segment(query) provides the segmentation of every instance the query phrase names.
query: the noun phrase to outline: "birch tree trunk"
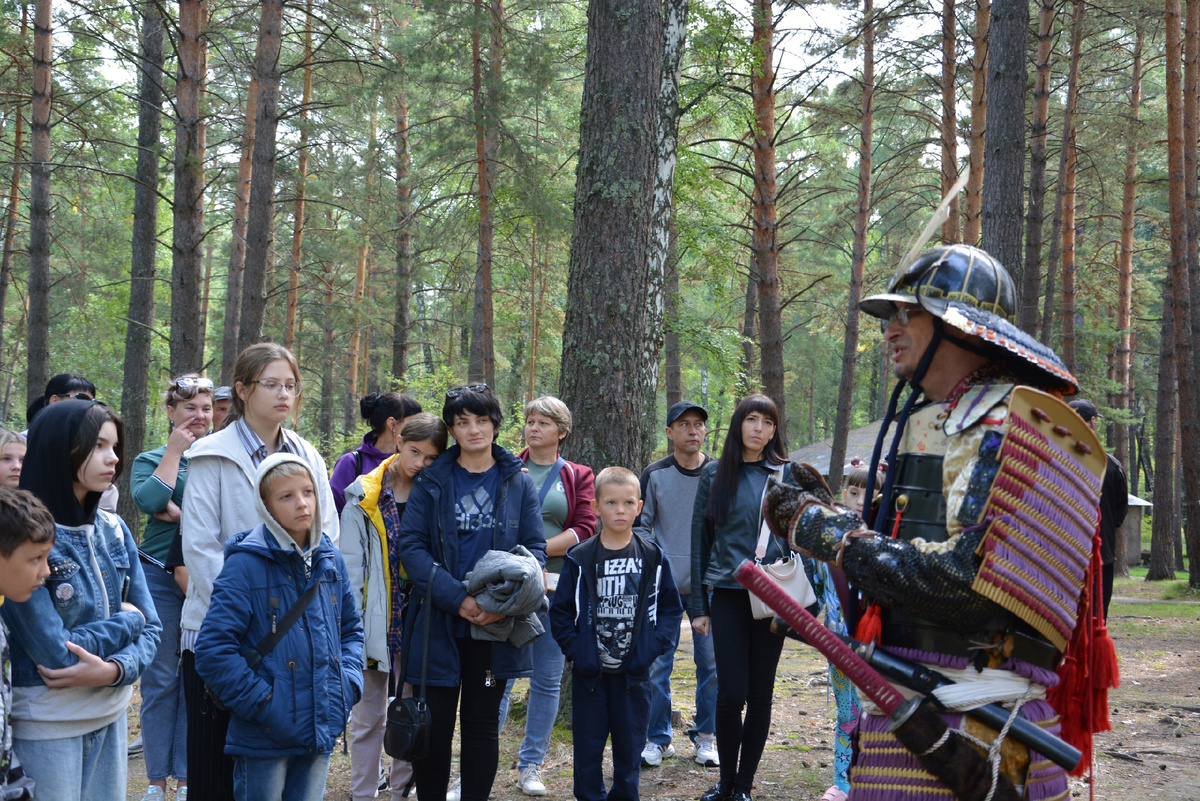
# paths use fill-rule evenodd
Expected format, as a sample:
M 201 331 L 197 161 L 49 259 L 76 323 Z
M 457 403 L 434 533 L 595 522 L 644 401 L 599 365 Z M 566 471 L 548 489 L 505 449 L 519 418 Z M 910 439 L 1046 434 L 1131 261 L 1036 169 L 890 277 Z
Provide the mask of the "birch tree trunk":
M 639 470 L 649 461 L 653 442 L 646 434 L 654 419 L 652 366 L 657 363 L 661 332 L 649 328 L 663 297 L 652 295 L 648 256 L 656 158 L 657 99 L 661 84 L 663 20 L 661 3 L 654 0 L 589 0 L 587 49 L 574 206 L 574 226 L 569 262 L 568 296 L 563 331 L 560 395 L 578 421 L 563 450 L 572 460 L 593 465 L 620 465 Z
M 984 172 L 982 194 L 982 223 L 981 247 L 1006 267 L 1019 288 L 1021 279 L 1025 131 L 1026 51 L 1029 23 L 1028 0 L 993 0 L 990 27 Z
M 28 359 L 26 377 L 27 403 L 42 395 L 49 376 L 48 360 L 50 263 L 50 177 L 48 164 L 50 157 L 50 129 L 52 34 L 51 0 L 36 0 L 34 8 L 34 37 L 31 106 L 31 153 L 30 176 Z
M 237 348 L 239 352 L 262 339 L 265 312 L 268 259 L 273 237 L 274 168 L 276 159 L 276 141 L 281 74 L 280 63 L 282 13 L 285 0 L 263 0 L 260 21 L 255 62 L 258 90 L 254 144 L 252 151 L 251 179 L 247 215 L 246 249 L 241 309 Z
M 230 259 L 227 273 L 225 307 L 225 319 L 222 343 L 221 384 L 231 386 L 234 366 L 238 352 L 244 267 L 246 248 L 246 234 L 249 198 L 252 170 L 258 95 L 257 75 L 252 74 L 247 92 L 246 107 L 235 195 L 231 232 Z
M 778 262 L 777 183 L 775 156 L 774 18 L 772 0 L 755 0 L 752 35 L 752 49 L 757 63 L 750 80 L 755 123 L 751 132 L 754 169 L 754 186 L 752 200 L 752 232 L 751 247 L 753 271 L 758 277 L 758 298 L 762 391 L 777 404 L 779 414 L 778 429 L 781 441 L 787 446 L 787 423 L 783 357 L 783 343 Z
M 203 275 L 204 201 L 206 143 L 205 121 L 202 114 L 207 68 L 207 40 L 208 0 L 179 0 L 179 69 L 176 82 L 176 112 L 174 186 L 171 295 L 170 366 L 173 376 L 201 368 L 203 345 L 199 338 L 201 294 Z
M 861 299 L 871 198 L 874 90 L 874 13 L 873 0 L 864 0 L 862 39 L 863 65 L 857 204 L 852 248 L 851 275 L 840 383 L 831 454 L 829 476 L 830 489 L 836 494 L 841 488 L 854 395 L 855 377 L 858 355 L 860 316 L 858 304 Z M 946 157 L 943 149 L 943 171 L 946 169 Z
M 988 39 L 991 10 L 990 0 L 976 0 L 975 26 L 973 40 L 971 121 L 969 162 L 971 170 L 966 189 L 966 208 L 964 216 L 963 243 L 974 245 L 979 242 L 982 216 L 981 210 L 984 169 L 984 146 L 986 123 L 987 99 L 986 95 L 988 54 L 989 50 Z
M 1044 222 L 1045 181 L 1047 159 L 1047 129 L 1049 114 L 1050 85 L 1054 24 L 1057 11 L 1057 0 L 1041 0 L 1035 61 L 1034 105 L 1031 135 L 1028 209 L 1025 222 L 1025 255 L 1020 304 L 1018 308 L 1017 324 L 1028 333 L 1035 335 L 1038 323 L 1038 302 L 1041 292 L 1043 228 Z

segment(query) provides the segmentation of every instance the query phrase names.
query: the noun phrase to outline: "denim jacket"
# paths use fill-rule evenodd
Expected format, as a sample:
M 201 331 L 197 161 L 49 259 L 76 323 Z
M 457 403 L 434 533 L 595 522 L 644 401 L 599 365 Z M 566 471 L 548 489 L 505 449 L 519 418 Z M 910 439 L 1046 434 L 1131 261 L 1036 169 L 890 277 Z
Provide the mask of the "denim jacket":
M 137 546 L 124 522 L 119 517 L 98 509 L 93 526 L 71 527 L 56 525 L 56 541 L 47 558 L 51 574 L 26 603 L 4 602 L 0 612 L 11 633 L 12 679 L 14 686 L 36 686 L 43 683 L 36 667 L 61 668 L 77 664 L 78 658 L 64 647 L 68 640 L 104 659 L 116 663 L 122 672 L 116 686 L 131 685 L 154 658 L 162 631 L 137 554 Z M 127 600 L 142 612 L 121 611 L 122 592 L 126 579 L 130 582 Z

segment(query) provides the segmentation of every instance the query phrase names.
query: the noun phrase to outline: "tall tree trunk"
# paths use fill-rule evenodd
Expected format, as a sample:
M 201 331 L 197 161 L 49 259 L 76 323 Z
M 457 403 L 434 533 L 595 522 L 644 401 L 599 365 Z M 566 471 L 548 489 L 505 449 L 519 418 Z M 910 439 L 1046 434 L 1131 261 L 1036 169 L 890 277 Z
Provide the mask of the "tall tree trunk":
M 1028 333 L 1035 334 L 1038 322 L 1038 303 L 1041 291 L 1043 231 L 1044 219 L 1045 179 L 1047 160 L 1047 130 L 1049 114 L 1050 84 L 1054 26 L 1057 9 L 1057 0 L 1041 0 L 1035 62 L 1036 73 L 1034 91 L 1034 105 L 1031 135 L 1029 191 L 1028 207 L 1025 224 L 1025 258 L 1017 320 L 1017 324 Z
M 355 279 L 351 308 L 352 322 L 348 354 L 347 410 L 344 425 L 346 431 L 350 430 L 354 423 L 354 412 L 359 394 L 359 372 L 360 358 L 365 358 L 361 350 L 364 321 L 363 311 L 369 253 L 369 245 L 364 243 L 359 246 L 356 262 Z
M 752 134 L 753 141 L 754 185 L 752 200 L 752 232 L 751 249 L 754 272 L 758 276 L 760 353 L 763 393 L 774 400 L 779 412 L 778 431 L 786 448 L 787 438 L 783 346 L 778 262 L 777 183 L 775 156 L 774 18 L 772 0 L 755 0 L 751 43 L 756 65 L 751 77 L 751 91 L 754 115 Z
M 321 277 L 323 294 L 321 307 L 323 328 L 322 343 L 322 385 L 320 410 L 318 420 L 318 428 L 323 446 L 323 452 L 327 452 L 332 445 L 334 436 L 334 404 L 335 400 L 334 381 L 334 365 L 338 355 L 335 350 L 334 293 L 334 270 L 331 262 L 327 261 L 323 264 Z M 332 212 L 327 212 L 327 221 L 331 222 Z
M 295 330 L 299 291 L 299 281 L 302 265 L 302 252 L 305 223 L 305 196 L 308 160 L 308 120 L 313 84 L 312 66 L 313 18 L 313 0 L 307 0 L 305 15 L 305 35 L 303 57 L 303 86 L 299 125 L 300 141 L 298 152 L 292 234 L 284 341 L 285 347 L 293 348 L 295 340 Z
M 1076 131 L 1070 131 L 1069 153 L 1063 191 L 1062 253 L 1061 257 L 1062 291 L 1061 315 L 1062 319 L 1062 335 L 1059 353 L 1067 369 L 1073 373 L 1076 369 L 1076 231 L 1076 197 L 1077 155 L 1075 143 Z
M 1053 337 L 1054 304 L 1055 300 L 1054 278 L 1060 266 L 1066 176 L 1074 127 L 1074 118 L 1078 103 L 1078 83 L 1079 63 L 1082 41 L 1084 6 L 1083 0 L 1072 0 L 1074 7 L 1072 19 L 1070 52 L 1068 72 L 1067 99 L 1064 109 L 1062 134 L 1057 175 L 1057 182 L 1048 258 L 1046 287 L 1043 306 L 1041 340 L 1043 344 L 1050 345 Z
M 139 68 L 138 145 L 131 246 L 131 279 L 124 361 L 121 407 L 125 423 L 124 443 L 127 453 L 135 456 L 145 450 L 148 372 L 155 315 L 155 301 L 158 193 L 161 127 L 165 54 L 165 29 L 158 5 L 151 0 L 141 3 L 141 53 Z M 120 513 L 135 536 L 140 530 L 142 517 L 134 502 L 129 483 L 129 471 L 123 471 L 120 490 Z
M 255 72 L 258 83 L 257 109 L 247 219 L 246 249 L 238 343 L 238 352 L 262 339 L 265 311 L 268 258 L 273 236 L 273 212 L 274 174 L 281 74 L 280 59 L 283 0 L 263 0 L 255 61 Z
M 689 0 L 666 0 L 664 8 L 663 51 L 658 104 L 657 151 L 649 259 L 650 280 L 657 283 L 650 296 L 664 297 L 667 304 L 673 304 L 675 299 L 667 287 L 673 280 L 676 293 L 678 289 L 678 275 L 668 278 L 668 272 L 674 273 L 675 266 L 668 265 L 674 233 L 673 182 L 677 159 L 679 108 L 679 85 L 683 53 L 686 41 L 686 29 Z M 666 350 L 668 381 L 668 409 L 672 395 L 670 384 L 674 380 L 675 395 L 680 394 L 678 383 L 678 336 L 674 340 L 674 349 L 668 344 Z M 653 317 L 649 323 L 651 330 L 663 330 L 664 305 L 649 310 Z M 676 358 L 674 363 L 675 375 L 671 376 L 671 356 Z M 675 314 L 673 305 L 670 314 Z
M 1029 25 L 1029 8 L 1027 0 L 993 0 L 990 27 L 985 152 L 982 197 L 983 218 L 981 247 L 1000 261 L 1020 287 L 1022 263 L 1022 239 L 1025 133 L 1026 47 Z
M 974 245 L 979 242 L 982 216 L 982 189 L 984 173 L 984 145 L 986 126 L 987 98 L 986 94 L 989 46 L 989 29 L 991 10 L 990 0 L 976 0 L 975 27 L 973 37 L 973 68 L 969 165 L 971 170 L 966 189 L 966 210 L 964 215 L 963 242 Z
M 1123 417 L 1130 410 L 1132 397 L 1131 376 L 1132 339 L 1131 334 L 1132 310 L 1132 285 L 1135 209 L 1137 189 L 1138 139 L 1140 128 L 1140 108 L 1144 33 L 1139 21 L 1135 21 L 1136 32 L 1134 45 L 1122 204 L 1120 249 L 1118 263 L 1118 304 L 1117 323 L 1119 338 L 1116 346 L 1115 381 L 1117 388 L 1112 404 Z M 1134 488 L 1137 480 L 1137 463 L 1131 459 L 1130 438 L 1130 426 L 1119 420 L 1114 429 L 1114 449 L 1116 458 L 1124 465 Z M 1118 537 L 1115 550 L 1115 560 L 1117 575 L 1128 577 L 1128 562 L 1124 537 Z
M 1174 512 L 1176 472 L 1175 467 L 1178 415 L 1177 399 L 1185 366 L 1177 357 L 1179 344 L 1178 331 L 1183 329 L 1176 317 L 1180 309 L 1174 298 L 1181 290 L 1177 283 L 1181 275 L 1186 278 L 1187 235 L 1185 201 L 1184 124 L 1181 25 L 1181 6 L 1179 0 L 1166 0 L 1164 9 L 1168 155 L 1168 177 L 1170 216 L 1170 259 L 1163 301 L 1155 443 L 1154 515 L 1150 567 L 1146 580 L 1174 579 L 1174 567 L 1171 553 L 1180 522 Z
M 26 385 L 28 403 L 42 395 L 49 376 L 49 340 L 50 238 L 50 176 L 48 164 L 50 156 L 51 61 L 52 57 L 51 0 L 36 0 L 34 10 L 34 38 L 31 106 L 30 222 L 28 295 L 29 299 L 27 376 Z
M 1186 287 L 1186 292 L 1175 292 L 1179 347 L 1178 366 L 1179 390 L 1182 397 L 1195 399 L 1200 388 L 1200 364 L 1196 360 L 1194 335 L 1200 334 L 1200 279 L 1200 218 L 1196 212 L 1199 201 L 1197 139 L 1200 134 L 1200 56 L 1200 2 L 1187 2 L 1184 42 L 1183 124 L 1184 210 L 1186 228 L 1184 273 L 1177 278 L 1180 286 Z M 1187 553 L 1200 556 L 1200 403 L 1187 403 L 1180 406 L 1180 462 L 1183 479 L 1181 498 L 1185 512 Z M 1200 588 L 1200 557 L 1192 556 L 1188 575 L 1190 586 Z
M 752 384 L 752 377 L 754 373 L 755 355 L 755 344 L 758 338 L 757 329 L 758 285 L 757 277 L 752 268 L 747 278 L 742 331 L 743 350 L 741 364 L 741 371 L 747 386 L 747 392 Z
M 15 234 L 21 177 L 21 165 L 23 160 L 24 118 L 24 104 L 18 101 L 15 111 L 12 173 L 4 219 L 3 249 L 0 258 L 0 355 L 3 355 L 3 340 L 6 302 L 8 289 L 12 280 L 12 257 Z M 25 49 L 28 30 L 28 4 L 21 3 L 21 22 L 19 40 L 22 51 Z M 26 74 L 24 67 L 24 54 L 23 52 L 17 68 L 17 86 L 24 86 Z M 6 415 L 0 419 L 8 419 Z
M 204 197 L 206 145 L 205 123 L 202 113 L 207 67 L 207 40 L 208 0 L 179 0 L 179 68 L 176 84 L 176 112 L 174 183 L 171 296 L 170 366 L 174 376 L 201 368 L 203 345 L 199 338 L 204 229 Z
M 667 271 L 664 304 L 664 312 L 667 323 L 664 327 L 664 336 L 666 399 L 666 409 L 683 399 L 680 338 L 678 333 L 680 280 L 679 275 L 679 259 L 677 251 L 677 233 L 672 220 L 666 267 Z
M 409 104 L 407 94 L 401 91 L 395 99 L 396 212 L 397 216 L 395 312 L 393 326 L 392 349 L 392 376 L 402 380 L 407 373 L 409 362 L 408 346 L 410 323 L 410 306 L 412 294 L 412 187 L 410 182 L 411 156 L 409 137 Z
M 205 237 L 204 274 L 202 288 L 202 302 L 200 314 L 200 323 L 199 340 L 201 344 L 201 365 L 209 364 L 206 358 L 207 338 L 211 291 L 211 287 L 215 246 L 213 238 Z
M 587 464 L 618 465 L 639 469 L 649 461 L 653 440 L 647 436 L 648 420 L 654 420 L 652 368 L 657 363 L 661 331 L 650 330 L 648 308 L 663 301 L 651 296 L 648 254 L 656 161 L 657 101 L 661 78 L 663 19 L 660 1 L 589 0 L 587 50 L 574 207 L 574 226 L 569 261 L 568 295 L 563 330 L 560 396 L 574 412 L 577 423 L 566 444 L 570 459 Z
M 247 92 L 246 106 L 232 221 L 230 258 L 226 284 L 225 317 L 223 330 L 221 384 L 231 385 L 234 365 L 239 352 L 238 345 L 240 327 L 244 264 L 245 260 L 247 219 L 254 147 L 258 92 L 257 75 L 252 75 Z
M 956 91 L 957 45 L 955 0 L 943 0 L 942 19 L 942 69 L 941 78 L 942 102 L 941 135 L 942 139 L 941 162 L 942 195 L 947 194 L 958 177 Z M 959 211 L 959 201 L 957 195 L 951 201 L 948 218 L 942 227 L 942 238 L 945 243 L 956 243 L 960 241 L 961 221 Z
M 830 461 L 829 480 L 831 489 L 835 494 L 840 490 L 846 451 L 854 398 L 855 376 L 858 357 L 860 318 L 858 304 L 861 299 L 871 201 L 874 92 L 874 13 L 873 0 L 864 0 L 862 38 L 863 67 L 857 204 L 852 249 L 850 286 L 839 390 Z M 946 156 L 943 148 L 943 183 L 945 183 Z M 951 220 L 958 216 L 951 213 Z
M 484 69 L 480 27 L 484 19 L 484 0 L 475 0 L 476 20 L 472 36 L 475 123 L 476 131 L 477 185 L 479 216 L 479 229 L 468 375 L 468 381 L 475 382 L 483 381 L 494 387 L 494 333 L 493 298 L 494 182 L 496 175 L 495 161 L 498 136 L 498 96 L 502 56 L 502 0 L 490 0 L 489 28 L 491 33 L 486 74 Z

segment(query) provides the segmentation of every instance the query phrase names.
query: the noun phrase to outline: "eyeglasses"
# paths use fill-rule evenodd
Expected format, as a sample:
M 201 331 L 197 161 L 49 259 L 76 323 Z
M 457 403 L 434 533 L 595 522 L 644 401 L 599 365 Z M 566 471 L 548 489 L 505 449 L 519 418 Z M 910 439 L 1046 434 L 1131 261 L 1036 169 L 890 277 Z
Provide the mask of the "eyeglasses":
M 300 395 L 302 391 L 302 387 L 299 382 L 293 383 L 281 383 L 271 378 L 266 380 L 255 380 L 248 383 L 258 384 L 261 388 L 270 393 L 278 393 L 282 388 L 288 396 L 296 396 Z
M 913 318 L 925 310 L 904 306 L 896 306 L 893 312 L 889 315 L 880 319 L 880 326 L 881 332 L 886 332 L 893 321 L 897 321 L 901 326 L 907 326 Z
M 479 383 L 450 389 L 446 391 L 445 396 L 448 399 L 454 399 L 467 392 L 476 393 L 482 393 L 488 391 L 488 385 L 485 383 Z
M 94 397 L 89 393 L 85 391 L 79 391 L 81 392 L 69 393 L 56 393 L 56 397 L 80 400 L 89 401 L 94 400 Z

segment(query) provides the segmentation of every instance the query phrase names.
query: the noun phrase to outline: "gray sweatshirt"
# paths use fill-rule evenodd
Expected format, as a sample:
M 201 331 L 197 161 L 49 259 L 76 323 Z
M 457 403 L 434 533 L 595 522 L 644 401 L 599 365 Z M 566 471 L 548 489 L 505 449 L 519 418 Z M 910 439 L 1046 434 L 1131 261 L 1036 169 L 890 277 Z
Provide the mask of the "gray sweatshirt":
M 671 566 L 671 571 L 681 594 L 690 594 L 691 577 L 692 510 L 702 468 L 713 459 L 705 453 L 699 466 L 694 470 L 687 470 L 679 466 L 672 454 L 651 464 L 645 469 L 640 478 L 643 508 L 634 526 L 634 531 L 643 537 L 656 543 L 665 553 Z

